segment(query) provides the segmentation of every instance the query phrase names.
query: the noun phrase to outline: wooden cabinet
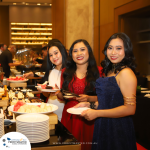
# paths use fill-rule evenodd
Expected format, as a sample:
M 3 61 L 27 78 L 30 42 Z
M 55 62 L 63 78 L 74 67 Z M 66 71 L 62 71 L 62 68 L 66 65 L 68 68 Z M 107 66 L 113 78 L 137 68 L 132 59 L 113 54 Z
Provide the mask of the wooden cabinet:
M 44 43 L 48 43 L 48 41 L 52 39 L 52 23 L 16 23 L 12 22 L 11 25 L 11 44 L 20 45 L 42 45 Z
M 133 45 L 133 50 L 136 61 L 137 66 L 136 71 L 140 74 L 138 75 L 146 77 L 144 76 L 150 75 L 150 7 L 146 7 L 123 15 L 121 17 L 122 21 L 121 23 L 123 30 L 122 32 L 125 32 L 130 38 Z

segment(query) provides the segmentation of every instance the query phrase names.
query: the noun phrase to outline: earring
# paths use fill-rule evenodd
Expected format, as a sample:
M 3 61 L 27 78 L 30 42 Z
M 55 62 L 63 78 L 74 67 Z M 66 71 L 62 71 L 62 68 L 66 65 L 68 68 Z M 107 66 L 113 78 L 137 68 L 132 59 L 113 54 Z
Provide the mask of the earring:
M 53 63 L 52 64 L 52 69 L 54 69 L 54 67 L 55 67 Z

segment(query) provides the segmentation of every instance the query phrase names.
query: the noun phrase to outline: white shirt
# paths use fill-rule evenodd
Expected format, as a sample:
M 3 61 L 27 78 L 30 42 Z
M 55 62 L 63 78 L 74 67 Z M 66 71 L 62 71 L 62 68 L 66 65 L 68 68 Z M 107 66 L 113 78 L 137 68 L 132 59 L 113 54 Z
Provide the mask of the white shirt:
M 1 56 L 2 51 L 0 48 L 0 54 Z
M 59 100 L 57 97 L 58 96 L 51 96 L 50 94 L 48 101 L 48 103 L 50 103 L 58 106 L 58 110 L 54 111 L 55 114 L 57 114 L 59 122 L 60 120 L 61 122 L 63 107 L 64 109 L 64 102 Z M 60 80 L 61 76 L 61 71 L 57 70 L 58 69 L 54 69 L 50 72 L 49 76 L 49 80 L 48 78 L 49 82 L 49 85 L 53 87 L 55 87 L 55 84 L 57 84 L 57 85 L 60 89 L 60 82 L 61 78 Z

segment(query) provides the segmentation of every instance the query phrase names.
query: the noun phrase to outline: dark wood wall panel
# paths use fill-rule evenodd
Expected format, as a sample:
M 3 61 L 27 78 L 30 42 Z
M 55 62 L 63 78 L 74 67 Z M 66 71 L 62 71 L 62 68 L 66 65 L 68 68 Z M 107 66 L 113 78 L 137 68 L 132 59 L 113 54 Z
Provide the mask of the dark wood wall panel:
M 9 45 L 9 7 L 7 6 L 0 6 L 0 43 L 5 43 L 3 44 Z
M 94 12 L 94 23 L 93 28 L 94 26 L 93 33 L 93 52 L 98 66 L 100 63 L 100 41 L 99 43 L 100 39 L 100 34 L 99 36 L 100 30 L 100 0 L 94 0 L 94 7 L 93 12 L 94 10 L 93 14 Z
M 115 32 L 118 32 L 119 30 L 119 26 L 118 26 L 120 21 L 119 16 L 124 14 L 129 13 L 136 10 L 141 9 L 145 7 L 150 5 L 150 0 L 138 0 L 134 1 L 125 5 L 118 7 L 114 10 L 115 15 L 114 22 L 115 28 Z
M 59 39 L 65 46 L 65 0 L 53 0 L 52 3 L 52 30 L 53 28 L 52 33 L 52 38 Z

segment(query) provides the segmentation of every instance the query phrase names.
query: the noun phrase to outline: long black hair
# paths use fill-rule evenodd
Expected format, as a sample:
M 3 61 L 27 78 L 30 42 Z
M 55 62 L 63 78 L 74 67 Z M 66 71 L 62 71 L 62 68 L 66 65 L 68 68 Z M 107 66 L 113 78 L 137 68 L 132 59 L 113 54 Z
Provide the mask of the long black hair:
M 53 64 L 52 63 L 49 58 L 50 58 L 49 55 L 49 49 L 54 46 L 56 46 L 59 50 L 62 56 L 62 65 L 61 69 L 63 69 L 64 68 L 66 64 L 66 60 L 68 55 L 67 56 L 67 52 L 63 44 L 57 39 L 53 39 L 49 41 L 48 46 L 47 62 L 47 70 L 51 70 L 56 66 Z
M 71 85 L 72 91 L 73 89 L 72 84 L 75 79 L 75 74 L 77 67 L 76 68 L 76 63 L 73 61 L 72 56 L 72 52 L 75 44 L 82 42 L 83 42 L 86 47 L 87 47 L 89 55 L 87 71 L 86 76 L 86 86 L 84 92 L 89 95 L 95 95 L 95 82 L 98 77 L 99 77 L 99 73 L 94 56 L 91 48 L 89 44 L 86 40 L 82 39 L 79 39 L 75 41 L 71 46 L 69 52 L 69 56 L 66 64 L 66 68 L 63 74 L 63 77 L 64 81 L 62 87 L 64 90 L 68 90 L 69 83 Z M 74 79 L 73 81 L 71 80 Z
M 124 45 L 125 55 L 125 56 L 120 63 L 115 64 L 115 68 L 114 72 L 116 73 L 121 70 L 125 67 L 129 67 L 130 68 L 135 72 L 136 65 L 135 62 L 135 58 L 133 52 L 133 48 L 130 38 L 124 33 L 116 33 L 112 35 L 108 40 L 105 45 L 103 52 L 105 56 L 105 58 L 101 63 L 102 68 L 103 66 L 103 74 L 104 72 L 106 76 L 108 72 L 112 70 L 113 70 L 114 66 L 108 58 L 107 55 L 107 49 L 111 40 L 114 39 L 118 38 L 122 40 Z

